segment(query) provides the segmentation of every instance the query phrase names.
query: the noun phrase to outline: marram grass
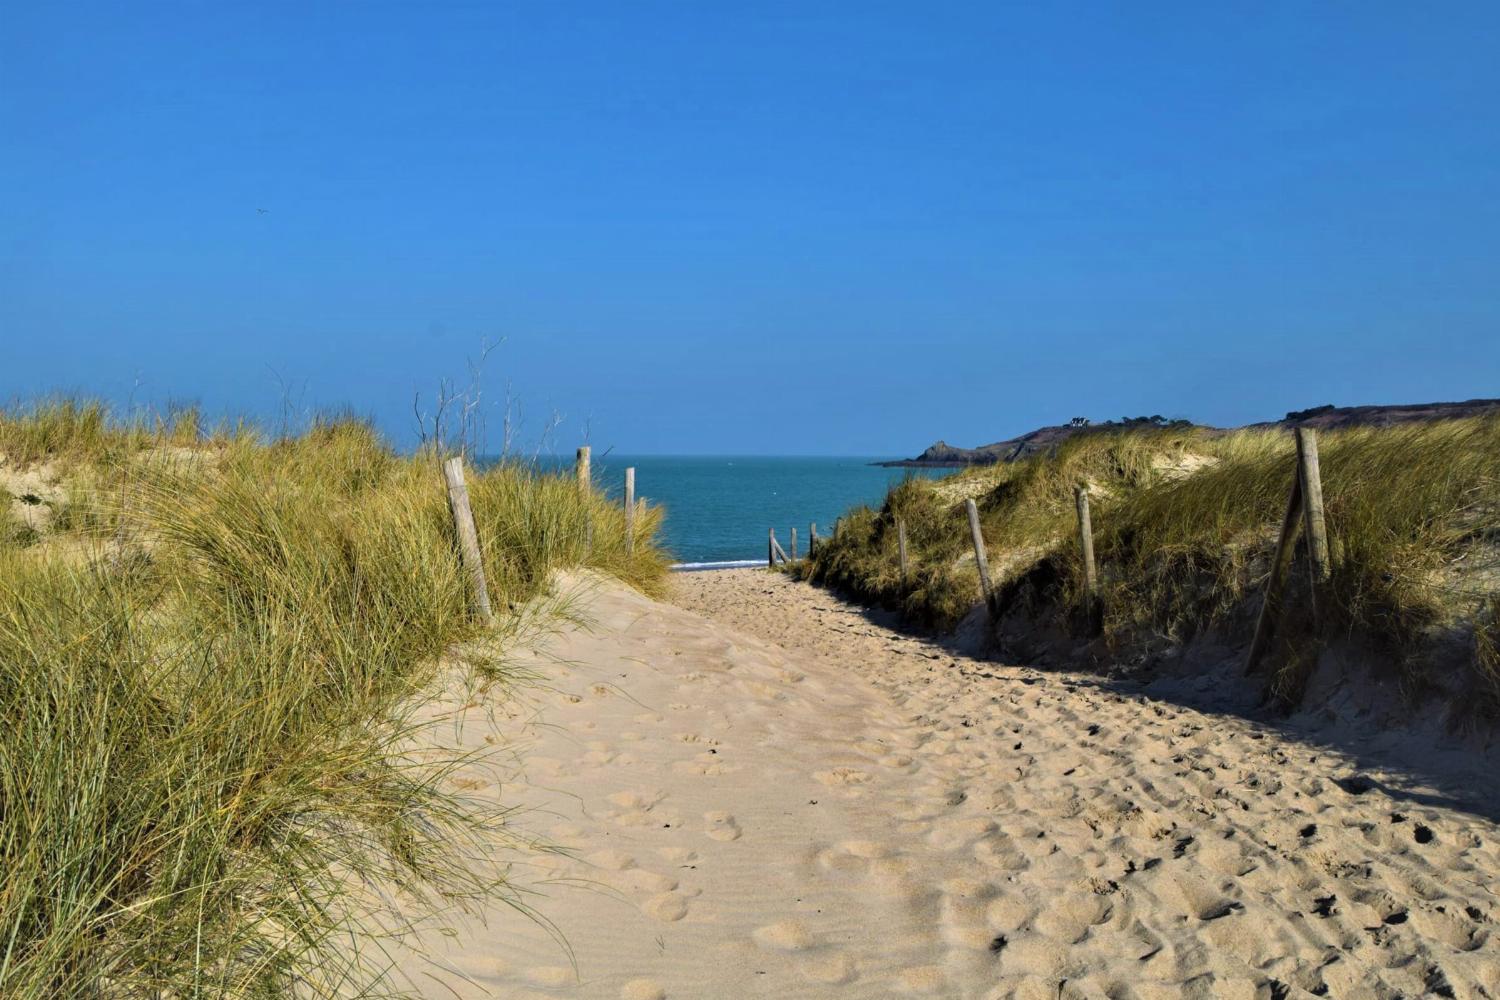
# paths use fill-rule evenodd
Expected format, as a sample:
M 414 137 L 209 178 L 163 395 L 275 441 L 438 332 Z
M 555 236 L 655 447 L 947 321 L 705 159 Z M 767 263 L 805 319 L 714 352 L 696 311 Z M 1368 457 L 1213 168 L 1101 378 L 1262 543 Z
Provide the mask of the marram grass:
M 504 814 L 483 811 L 451 792 L 444 780 L 462 759 L 412 755 L 420 734 L 414 710 L 444 651 L 465 640 L 504 641 L 558 568 L 589 565 L 648 589 L 659 585 L 666 561 L 653 541 L 658 514 L 643 507 L 634 548 L 625 544 L 622 513 L 571 479 L 511 465 L 469 475 L 499 626 L 483 637 L 471 617 L 436 455 L 397 456 L 367 427 L 352 421 L 325 422 L 301 436 L 265 442 L 244 431 L 214 436 L 112 423 L 92 404 L 65 403 L 0 417 L 0 472 L 45 462 L 62 470 L 67 499 L 59 530 L 0 542 L 0 994 L 8 998 L 388 995 L 395 992 L 380 932 L 402 919 L 387 900 L 439 906 L 507 894 L 502 865 L 482 863 L 505 841 Z
M 901 610 L 914 622 L 942 629 L 954 626 L 978 602 L 978 585 L 962 498 L 977 498 L 1001 612 L 1024 610 L 1080 632 L 1084 597 L 1073 488 L 1089 483 L 1101 587 L 1103 639 L 1117 653 L 1151 642 L 1179 645 L 1210 629 L 1247 643 L 1296 464 L 1293 436 L 1284 430 L 1247 430 L 1224 434 L 1168 428 L 1103 432 L 1075 436 L 1052 452 L 1012 464 L 966 470 L 946 480 L 909 479 L 892 488 L 881 509 L 859 508 L 844 516 L 841 529 L 799 572 Z M 1333 570 L 1315 640 L 1352 639 L 1375 647 L 1416 686 L 1454 665 L 1454 649 L 1491 700 L 1500 692 L 1495 600 L 1500 590 L 1500 419 L 1491 417 L 1325 432 L 1318 437 Z M 1295 699 L 1302 664 L 1285 654 L 1276 690 Z M 1293 568 L 1289 604 L 1306 608 L 1307 567 L 1301 554 Z M 895 518 L 907 522 L 911 568 L 904 580 L 897 561 Z M 1284 634 L 1305 627 L 1294 610 Z

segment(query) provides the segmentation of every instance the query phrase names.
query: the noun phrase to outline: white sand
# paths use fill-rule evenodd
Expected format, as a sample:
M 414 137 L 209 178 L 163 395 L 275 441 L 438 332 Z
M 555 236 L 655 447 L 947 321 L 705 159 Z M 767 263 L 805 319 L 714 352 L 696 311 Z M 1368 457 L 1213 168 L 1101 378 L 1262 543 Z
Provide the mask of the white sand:
M 688 998 L 787 997 L 1154 997 L 1411 996 L 1500 997 L 1500 830 L 1491 822 L 1379 786 L 1355 795 L 1334 781 L 1351 775 L 1349 761 L 1245 722 L 1109 691 L 1086 679 L 974 661 L 879 627 L 825 593 L 755 571 L 680 576 L 678 601 L 713 614 L 719 622 L 604 584 L 587 601 L 593 630 L 569 629 L 527 662 L 554 683 L 529 726 L 470 713 L 461 736 L 475 748 L 503 740 L 523 755 L 525 783 L 478 789 L 526 810 L 514 823 L 570 850 L 572 858 L 530 854 L 515 876 L 542 894 L 527 899 L 567 940 L 577 964 L 542 927 L 502 907 L 416 942 L 439 968 L 405 966 L 428 996 Z

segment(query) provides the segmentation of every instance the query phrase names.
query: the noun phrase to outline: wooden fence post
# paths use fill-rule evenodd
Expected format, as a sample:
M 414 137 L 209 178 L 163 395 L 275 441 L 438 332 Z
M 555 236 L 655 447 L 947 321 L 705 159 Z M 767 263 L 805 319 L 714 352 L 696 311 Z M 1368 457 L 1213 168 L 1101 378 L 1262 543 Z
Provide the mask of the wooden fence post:
M 794 563 L 798 557 L 798 547 L 796 526 L 789 528 L 790 548 L 790 558 Z
M 587 501 L 592 491 L 591 468 L 591 446 L 585 445 L 578 448 L 576 454 L 575 469 L 580 495 L 585 502 L 584 513 L 585 524 L 584 537 L 584 551 L 585 559 L 591 557 L 593 529 L 592 513 Z
M 576 474 L 580 489 L 586 492 L 591 486 L 591 447 L 586 445 L 578 448 L 576 455 Z
M 1329 549 L 1326 529 L 1318 450 L 1315 431 L 1311 428 L 1298 427 L 1295 431 L 1301 486 L 1305 534 L 1309 549 L 1313 594 L 1312 601 L 1314 620 L 1318 619 L 1321 590 L 1331 576 Z
M 448 490 L 450 504 L 460 545 L 461 560 L 470 577 L 476 607 L 481 618 L 487 623 L 493 622 L 493 617 L 482 562 L 477 532 L 465 483 L 462 457 L 456 456 L 443 462 L 443 470 Z
M 774 568 L 776 559 L 779 558 L 783 564 L 789 563 L 789 559 L 787 554 L 775 537 L 775 531 L 773 527 L 769 531 L 769 550 L 770 566 Z
M 966 501 L 967 515 L 979 573 L 982 595 L 988 606 L 991 589 L 991 584 L 985 546 L 980 524 L 979 515 L 975 501 L 971 498 Z
M 1097 598 L 1098 589 L 1096 567 L 1094 553 L 1088 488 L 1086 484 L 1075 487 L 1075 497 L 1087 596 L 1091 601 Z
M 627 551 L 633 553 L 635 540 L 634 531 L 635 510 L 636 506 L 635 497 L 635 467 L 627 467 L 624 474 L 624 501 L 625 529 L 627 541 Z
M 907 533 L 904 519 L 897 517 L 897 533 L 899 568 L 901 577 L 904 583 L 908 575 Z
M 1248 676 L 1253 672 L 1269 641 L 1279 607 L 1282 581 L 1292 557 L 1298 519 L 1301 512 L 1301 477 L 1300 468 L 1294 475 L 1275 551 L 1267 580 L 1252 642 L 1246 657 L 1244 674 Z
M 818 540 L 817 531 L 817 526 L 815 522 L 811 522 L 809 526 L 808 553 L 809 558 L 813 558 Z
M 768 568 L 775 568 L 776 542 L 773 527 L 768 530 Z

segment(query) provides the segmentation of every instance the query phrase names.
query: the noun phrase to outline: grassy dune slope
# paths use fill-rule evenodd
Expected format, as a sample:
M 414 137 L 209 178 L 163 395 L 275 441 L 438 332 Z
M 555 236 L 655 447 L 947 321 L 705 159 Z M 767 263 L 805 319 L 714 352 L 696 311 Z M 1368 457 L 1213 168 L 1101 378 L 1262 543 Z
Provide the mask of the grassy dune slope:
M 383 992 L 379 938 L 362 935 L 388 916 L 390 897 L 439 903 L 504 892 L 503 865 L 477 865 L 504 837 L 503 816 L 477 811 L 442 780 L 457 760 L 410 756 L 412 697 L 433 679 L 443 652 L 470 639 L 484 670 L 504 669 L 493 650 L 520 626 L 514 610 L 538 594 L 556 568 L 589 565 L 650 590 L 660 584 L 667 562 L 653 542 L 659 514 L 643 511 L 633 552 L 624 545 L 622 512 L 570 480 L 506 465 L 472 478 L 471 492 L 501 625 L 483 637 L 471 620 L 436 455 L 397 456 L 367 426 L 348 420 L 324 423 L 297 437 L 267 441 L 243 428 L 205 436 L 192 413 L 158 426 L 114 424 L 97 405 L 63 402 L 0 416 L 0 596 L 0 991 L 5 997 L 348 996 Z
M 995 585 L 995 611 L 1003 624 L 1060 629 L 1081 638 L 1100 634 L 1094 651 L 1112 658 L 1180 648 L 1205 632 L 1247 644 L 1294 469 L 1293 436 L 1284 430 L 1248 430 L 1225 434 L 1173 429 L 1144 429 L 1079 435 L 1048 454 L 1005 465 L 973 469 L 937 482 L 913 478 L 893 488 L 881 509 L 859 508 L 845 516 L 839 534 L 799 571 L 869 600 L 902 609 L 913 622 L 941 629 L 953 627 L 979 599 L 962 499 L 974 496 L 980 508 Z M 1325 615 L 1315 626 L 1306 613 L 1308 572 L 1299 551 L 1288 596 L 1289 613 L 1270 661 L 1273 693 L 1295 702 L 1320 641 L 1349 640 L 1372 646 L 1412 684 L 1473 691 L 1492 712 L 1500 691 L 1500 559 L 1500 419 L 1490 417 L 1327 432 L 1320 435 L 1323 483 L 1334 566 Z M 1072 489 L 1090 483 L 1095 542 L 1103 593 L 1101 622 L 1085 613 Z M 897 566 L 895 518 L 906 520 L 913 568 L 904 581 Z

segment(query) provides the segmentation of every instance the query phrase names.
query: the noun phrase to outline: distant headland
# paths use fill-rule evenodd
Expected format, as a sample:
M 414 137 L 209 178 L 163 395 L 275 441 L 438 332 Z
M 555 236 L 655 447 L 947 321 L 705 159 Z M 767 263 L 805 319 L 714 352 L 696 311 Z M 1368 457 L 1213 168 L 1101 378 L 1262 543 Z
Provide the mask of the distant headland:
M 1074 435 L 1154 426 L 1192 428 L 1216 431 L 1225 429 L 1196 424 L 1186 419 L 1168 419 L 1159 414 L 1099 422 L 1076 416 L 1065 424 L 1045 426 L 1013 438 L 972 448 L 957 447 L 939 440 L 914 458 L 884 461 L 875 464 L 886 467 L 960 467 L 1016 461 L 1052 448 Z M 1253 427 L 1306 426 L 1322 429 L 1360 425 L 1383 426 L 1414 421 L 1461 418 L 1500 410 L 1500 399 L 1474 399 L 1465 401 L 1340 407 L 1330 404 L 1289 412 L 1282 419 L 1249 425 Z

